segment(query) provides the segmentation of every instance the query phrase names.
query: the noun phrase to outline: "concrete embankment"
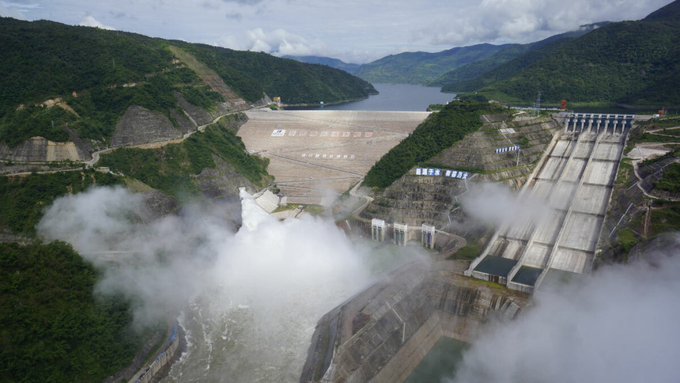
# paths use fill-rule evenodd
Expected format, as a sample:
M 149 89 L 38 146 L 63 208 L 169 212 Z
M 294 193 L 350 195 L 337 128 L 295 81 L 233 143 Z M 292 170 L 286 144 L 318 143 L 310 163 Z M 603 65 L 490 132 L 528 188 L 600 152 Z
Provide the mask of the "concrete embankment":
M 176 325 L 173 330 L 172 334 L 160 352 L 151 363 L 147 365 L 130 379 L 128 383 L 147 383 L 158 382 L 167 375 L 173 363 L 177 361 L 186 348 L 186 343 L 184 331 L 180 326 Z
M 504 320 L 512 319 L 529 301 L 528 295 L 461 276 L 451 260 L 435 263 L 415 262 L 404 265 L 375 284 L 325 315 L 318 323 L 301 377 L 300 382 L 403 382 L 432 347 L 443 336 L 469 342 L 474 338 L 481 326 L 493 319 Z

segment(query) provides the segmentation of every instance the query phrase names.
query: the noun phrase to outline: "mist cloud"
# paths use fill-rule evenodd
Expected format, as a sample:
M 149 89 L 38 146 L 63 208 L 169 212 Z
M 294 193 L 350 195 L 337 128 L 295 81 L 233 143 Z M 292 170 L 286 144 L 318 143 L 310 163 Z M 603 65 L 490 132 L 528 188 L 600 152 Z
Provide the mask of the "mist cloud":
M 269 216 L 253 203 L 251 196 L 243 195 L 243 220 L 241 228 L 236 232 L 236 224 L 231 219 L 240 208 L 229 204 L 206 207 L 198 204 L 184 208 L 182 213 L 147 222 L 145 196 L 119 188 L 94 188 L 78 195 L 57 199 L 37 227 L 39 235 L 48 240 L 58 239 L 70 242 L 79 253 L 105 271 L 103 280 L 96 287 L 100 294 L 122 293 L 137 303 L 136 320 L 140 325 L 153 318 L 185 307 L 194 297 L 218 290 L 225 309 L 235 305 L 243 305 L 269 312 L 275 312 L 297 300 L 310 303 L 312 311 L 327 310 L 339 302 L 323 298 L 326 291 L 343 292 L 340 296 L 354 292 L 370 280 L 369 271 L 363 260 L 362 250 L 353 245 L 335 225 L 310 217 L 281 222 Z M 116 257 L 123 260 L 112 266 L 105 260 Z M 319 294 L 323 299 L 301 299 Z
M 522 195 L 518 194 L 502 184 L 494 183 L 468 183 L 471 190 L 459 198 L 465 213 L 474 220 L 486 225 L 492 225 L 498 227 L 508 225 L 518 225 L 530 223 L 536 225 L 546 222 L 550 219 L 552 212 L 547 203 L 529 192 Z
M 295 56 L 306 55 L 321 54 L 327 50 L 324 44 L 320 41 L 309 41 L 301 36 L 287 31 L 283 29 L 278 29 L 271 31 L 266 31 L 261 28 L 255 28 L 242 35 L 233 36 L 233 35 L 223 37 L 219 44 L 225 47 L 233 49 L 270 53 L 280 55 L 291 55 Z M 240 20 L 244 17 L 239 13 L 237 17 Z
M 82 21 L 78 24 L 81 26 L 93 27 L 108 30 L 115 30 L 115 28 L 105 25 L 97 20 L 92 16 L 90 15 L 82 15 Z
M 668 2 L 664 0 L 643 2 L 631 0 L 605 1 L 594 2 L 585 0 L 573 0 L 567 7 L 565 2 L 557 0 L 485 0 L 480 3 L 470 3 L 462 4 L 453 12 L 435 18 L 432 23 L 413 32 L 411 42 L 426 41 L 435 45 L 451 45 L 456 46 L 487 42 L 532 42 L 555 34 L 577 29 L 581 25 L 604 21 L 634 20 L 645 16 Z
M 494 328 L 478 339 L 466 353 L 454 379 L 447 380 L 448 383 L 474 383 L 478 382 L 519 383 L 549 382 L 558 383 L 593 382 L 656 382 L 671 383 L 680 381 L 680 327 L 678 323 L 680 308 L 675 302 L 680 291 L 680 242 L 676 236 L 676 246 L 667 254 L 658 254 L 654 266 L 641 262 L 625 266 L 611 266 L 585 277 L 578 283 L 540 290 L 535 296 L 534 305 L 514 321 Z
M 339 58 L 347 62 L 367 62 L 404 51 L 435 51 L 480 43 L 532 42 L 554 34 L 576 29 L 583 24 L 601 21 L 637 20 L 671 1 L 667 0 L 610 0 L 596 1 L 576 0 L 571 2 L 528 0 L 486 0 L 481 2 L 428 0 L 418 2 L 397 0 L 393 1 L 373 1 L 311 2 L 294 0 L 162 0 L 125 2 L 106 0 L 96 2 L 81 0 L 58 2 L 44 0 L 18 1 L 0 1 L 0 12 L 13 12 L 14 17 L 24 17 L 30 20 L 47 19 L 73 24 L 85 23 L 92 26 L 115 25 L 116 29 L 165 38 L 218 45 L 241 50 L 269 50 L 265 52 L 295 55 L 312 54 Z M 262 29 L 267 37 L 251 40 L 247 32 Z M 287 31 L 286 45 L 275 35 L 278 30 Z M 93 16 L 93 20 L 84 20 L 80 15 L 84 12 Z M 121 12 L 135 17 L 115 18 Z

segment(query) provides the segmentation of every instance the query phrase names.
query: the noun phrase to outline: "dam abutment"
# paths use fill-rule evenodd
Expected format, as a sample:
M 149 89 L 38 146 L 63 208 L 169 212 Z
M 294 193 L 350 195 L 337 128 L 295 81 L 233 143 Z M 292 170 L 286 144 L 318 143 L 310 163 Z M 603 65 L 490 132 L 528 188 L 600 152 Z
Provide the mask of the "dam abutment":
M 301 379 L 302 383 L 315 382 L 403 382 L 442 336 L 470 343 L 484 325 L 491 320 L 512 320 L 528 302 L 529 295 L 463 276 L 444 267 L 427 262 L 412 262 L 401 267 L 370 287 L 331 311 L 318 322 Z

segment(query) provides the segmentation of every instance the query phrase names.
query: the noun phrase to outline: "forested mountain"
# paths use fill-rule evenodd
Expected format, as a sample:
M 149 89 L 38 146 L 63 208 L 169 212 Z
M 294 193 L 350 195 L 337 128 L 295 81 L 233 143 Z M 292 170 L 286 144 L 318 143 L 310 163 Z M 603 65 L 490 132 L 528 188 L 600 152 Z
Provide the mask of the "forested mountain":
M 482 125 L 481 115 L 486 114 L 500 114 L 506 112 L 506 108 L 493 103 L 463 100 L 449 103 L 439 111 L 431 115 L 423 122 L 406 138 L 382 157 L 369 171 L 364 180 L 364 185 L 382 188 L 388 187 L 417 164 L 431 159 L 461 140 L 468 134 L 478 130 Z
M 118 369 L 128 365 L 143 340 L 128 328 L 132 317 L 132 309 L 130 303 L 119 297 L 94 297 L 95 283 L 99 274 L 92 265 L 84 260 L 67 244 L 60 241 L 49 244 L 33 244 L 24 246 L 14 243 L 0 243 L 0 374 L 2 382 L 100 382 Z
M 513 59 L 534 50 L 549 44 L 562 44 L 557 42 L 559 40 L 579 37 L 595 29 L 608 24 L 608 22 L 602 22 L 581 26 L 578 30 L 555 35 L 540 41 L 527 44 L 509 44 L 490 57 L 478 60 L 446 73 L 433 81 L 427 85 L 434 86 L 441 86 L 444 91 L 456 92 L 468 81 L 472 80 Z
M 472 46 L 455 48 L 437 53 L 421 52 L 406 52 L 394 55 L 390 55 L 370 63 L 362 65 L 356 73 L 356 75 L 372 83 L 406 83 L 426 85 L 445 73 L 469 63 L 491 56 L 506 46 L 504 45 L 498 46 L 490 44 L 480 44 Z
M 292 59 L 301 62 L 313 64 L 317 64 L 326 65 L 335 68 L 343 70 L 353 75 L 359 68 L 361 64 L 347 63 L 338 59 L 326 57 L 318 56 L 282 56 L 282 58 Z
M 234 93 L 249 103 L 262 99 L 264 94 L 280 96 L 285 103 L 301 103 L 336 102 L 366 97 L 376 91 L 370 84 L 343 71 L 325 66 L 301 63 L 261 53 L 243 52 L 203 45 L 152 38 L 136 34 L 85 27 L 76 27 L 48 21 L 25 22 L 9 18 L 0 18 L 0 51 L 4 53 L 0 65 L 0 141 L 13 147 L 33 136 L 41 136 L 56 142 L 70 139 L 63 127 L 67 126 L 84 138 L 106 140 L 114 130 L 116 123 L 131 104 L 164 114 L 175 124 L 181 115 L 176 93 L 195 106 L 207 109 L 224 100 L 171 52 L 171 45 L 179 46 L 195 55 L 219 75 Z M 53 108 L 43 102 L 57 98 L 67 107 Z
M 653 13 L 643 20 L 611 23 L 575 39 L 562 39 L 520 56 L 470 81 L 460 83 L 455 87 L 445 87 L 451 91 L 475 91 L 500 100 L 519 102 L 532 102 L 539 90 L 545 103 L 558 103 L 562 98 L 572 103 L 630 104 L 635 105 L 680 105 L 680 7 L 677 1 Z
M 216 71 L 230 87 L 234 88 L 243 98 L 252 102 L 262 97 L 262 91 L 271 96 L 280 96 L 283 102 L 288 104 L 317 103 L 321 101 L 328 103 L 359 99 L 377 93 L 372 85 L 341 70 L 322 65 L 301 63 L 293 60 L 278 58 L 269 54 L 233 50 L 200 44 L 173 42 L 194 55 L 197 59 Z

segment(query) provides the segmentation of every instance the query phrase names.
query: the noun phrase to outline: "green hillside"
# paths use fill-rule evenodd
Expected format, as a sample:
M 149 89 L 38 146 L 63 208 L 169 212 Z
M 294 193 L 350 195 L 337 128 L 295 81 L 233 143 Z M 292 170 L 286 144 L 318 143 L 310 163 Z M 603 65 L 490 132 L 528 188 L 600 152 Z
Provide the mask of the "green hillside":
M 459 85 L 455 91 L 475 91 L 500 100 L 531 102 L 538 91 L 542 91 L 542 100 L 549 103 L 558 103 L 562 98 L 572 103 L 586 103 L 648 105 L 680 105 L 680 23 L 678 19 L 678 2 L 676 1 L 640 21 L 611 23 L 576 39 L 559 40 L 523 55 L 496 68 L 475 79 Z
M 445 73 L 469 63 L 491 56 L 506 46 L 499 46 L 488 44 L 480 44 L 472 46 L 455 48 L 437 53 L 419 52 L 406 52 L 399 54 L 387 56 L 376 61 L 362 65 L 355 74 L 371 83 L 406 83 L 426 85 Z
M 233 90 L 246 100 L 252 102 L 261 99 L 264 91 L 271 97 L 280 96 L 283 102 L 288 104 L 317 103 L 321 101 L 330 103 L 364 98 L 377 92 L 372 85 L 341 70 L 322 65 L 302 63 L 294 60 L 278 58 L 265 53 L 238 51 L 199 44 L 190 44 L 176 41 L 172 42 L 194 55 L 197 59 L 216 71 Z
M 282 56 L 283 58 L 292 59 L 301 62 L 313 64 L 318 64 L 325 65 L 345 71 L 353 75 L 359 68 L 361 64 L 347 63 L 338 59 L 328 57 L 316 56 Z
M 48 206 L 57 198 L 65 195 L 78 193 L 93 185 L 108 186 L 119 184 L 120 179 L 107 173 L 97 172 L 91 169 L 80 171 L 74 171 L 40 174 L 33 174 L 23 177 L 0 177 L 0 230 L 9 229 L 14 233 L 29 236 L 35 236 L 35 227 L 42 217 L 46 206 Z
M 441 86 L 444 91 L 448 91 L 455 92 L 459 90 L 463 90 L 462 87 L 466 82 L 479 77 L 497 67 L 515 58 L 523 55 L 530 51 L 537 49 L 545 45 L 553 43 L 561 39 L 578 37 L 595 29 L 608 24 L 608 22 L 602 22 L 583 26 L 576 31 L 559 34 L 537 42 L 526 44 L 510 44 L 505 46 L 493 55 L 489 57 L 478 60 L 446 73 L 433 81 L 428 85 L 433 86 Z
M 0 65 L 0 141 L 14 147 L 32 136 L 41 136 L 54 141 L 65 141 L 70 138 L 64 128 L 68 126 L 82 137 L 104 142 L 111 135 L 118 120 L 130 105 L 138 105 L 164 114 L 175 124 L 174 115 L 181 114 L 174 91 L 181 93 L 188 102 L 208 110 L 223 98 L 211 90 L 196 74 L 175 58 L 169 48 L 170 42 L 136 34 L 73 26 L 47 21 L 28 22 L 0 17 L 0 51 L 4 53 Z M 261 53 L 241 52 L 195 44 L 173 42 L 194 53 L 210 67 L 217 71 L 229 87 L 248 102 L 255 102 L 263 97 L 263 93 L 281 96 L 285 101 L 296 103 L 335 102 L 366 97 L 376 91 L 371 85 L 342 71 L 324 66 L 301 63 Z M 72 110 L 41 105 L 48 100 L 58 98 Z
M 241 175 L 260 188 L 266 186 L 272 179 L 266 170 L 269 160 L 248 154 L 241 139 L 225 126 L 230 125 L 227 120 L 237 118 L 233 116 L 226 116 L 217 124 L 209 127 L 203 132 L 197 132 L 179 144 L 170 144 L 157 149 L 124 148 L 102 155 L 100 165 L 104 166 L 138 180 L 154 188 L 181 199 L 188 197 L 194 197 L 201 191 L 193 178 L 205 169 L 214 169 L 216 166 L 213 155 L 223 160 L 230 165 Z
M 482 127 L 481 114 L 496 114 L 507 112 L 506 108 L 486 102 L 461 101 L 449 103 L 438 112 L 432 114 L 422 123 L 405 139 L 387 153 L 370 169 L 365 178 L 364 182 L 367 186 L 385 188 L 405 174 L 413 167 L 420 163 L 431 159 L 462 139 L 468 134 Z
M 524 69 L 549 56 L 569 42 L 570 38 L 557 40 L 536 49 L 529 50 L 525 53 L 518 56 L 481 74 L 473 73 L 470 79 L 456 82 L 453 79 L 447 84 L 442 87 L 442 91 L 449 92 L 467 92 L 479 89 L 487 85 L 495 83 L 511 77 L 517 73 L 521 73 Z
M 94 285 L 99 274 L 92 265 L 84 261 L 69 245 L 62 242 L 54 242 L 48 245 L 38 244 L 24 245 L 0 243 L 0 374 L 2 382 L 98 382 L 130 363 L 141 340 L 128 328 L 132 315 L 129 303 L 120 298 L 94 298 Z

